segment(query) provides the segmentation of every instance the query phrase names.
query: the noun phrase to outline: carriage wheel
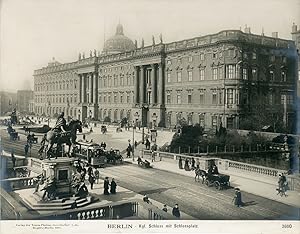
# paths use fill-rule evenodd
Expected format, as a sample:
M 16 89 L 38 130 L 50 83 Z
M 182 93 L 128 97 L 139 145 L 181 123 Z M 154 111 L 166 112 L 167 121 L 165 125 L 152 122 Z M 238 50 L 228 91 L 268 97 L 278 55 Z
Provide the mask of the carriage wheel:
M 222 188 L 220 183 L 217 181 L 215 181 L 214 184 L 216 189 L 221 190 L 221 188 Z
M 230 186 L 230 182 L 228 180 L 227 185 L 229 188 Z
M 207 180 L 206 178 L 205 182 L 206 186 L 208 186 L 209 188 L 210 184 L 209 180 Z

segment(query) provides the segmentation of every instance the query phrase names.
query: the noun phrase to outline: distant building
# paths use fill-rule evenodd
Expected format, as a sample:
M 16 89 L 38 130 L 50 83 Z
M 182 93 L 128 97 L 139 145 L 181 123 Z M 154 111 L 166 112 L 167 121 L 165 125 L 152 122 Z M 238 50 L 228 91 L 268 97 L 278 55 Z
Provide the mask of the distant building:
M 16 93 L 7 92 L 3 91 L 0 91 L 0 116 L 6 115 L 7 113 L 12 111 L 13 109 L 17 107 L 16 98 Z
M 297 110 L 297 115 L 298 117 L 296 121 L 297 121 L 298 125 L 298 134 L 300 134 L 300 29 L 297 29 L 297 25 L 295 24 L 293 24 L 292 29 L 292 38 L 295 42 L 296 48 L 297 48 L 298 60 L 298 72 L 297 89 L 297 102 L 296 106 Z
M 17 93 L 17 111 L 21 112 L 22 113 L 29 113 L 29 103 L 33 98 L 33 91 L 31 90 L 18 90 Z
M 34 71 L 35 113 L 42 115 L 54 115 L 62 111 L 68 115 L 82 120 L 91 119 L 101 120 L 108 119 L 117 123 L 126 116 L 131 122 L 138 122 L 145 126 L 156 126 L 173 127 L 183 121 L 189 124 L 199 124 L 207 129 L 214 129 L 222 123 L 226 128 L 244 128 L 247 124 L 254 124 L 250 117 L 255 114 L 263 116 L 266 125 L 283 125 L 291 130 L 295 121 L 294 101 L 296 57 L 295 42 L 278 38 L 278 33 L 274 33 L 272 37 L 251 34 L 249 27 L 243 32 L 239 30 L 225 30 L 215 34 L 168 43 L 163 43 L 161 35 L 157 43 L 153 37 L 151 46 L 145 46 L 143 40 L 140 47 L 124 35 L 122 25 L 118 24 L 115 35 L 107 40 L 101 54 L 91 51 L 88 57 L 81 53 L 77 61 L 63 64 L 53 61 L 46 67 Z

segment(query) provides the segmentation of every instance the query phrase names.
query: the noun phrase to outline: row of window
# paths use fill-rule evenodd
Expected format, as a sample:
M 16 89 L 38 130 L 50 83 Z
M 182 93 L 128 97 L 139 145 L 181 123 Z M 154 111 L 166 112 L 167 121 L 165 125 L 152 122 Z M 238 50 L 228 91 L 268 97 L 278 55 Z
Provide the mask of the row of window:
M 243 58 L 245 59 L 249 59 L 256 60 L 257 58 L 257 53 L 253 52 L 244 52 L 243 54 Z M 269 58 L 269 60 L 274 63 L 277 57 L 281 59 L 281 62 L 286 63 L 287 59 L 285 56 L 280 56 L 270 55 Z M 219 51 L 221 52 L 214 52 L 210 53 L 212 59 L 222 58 L 223 56 L 223 51 Z M 225 56 L 230 57 L 234 57 L 238 54 L 237 50 L 231 49 L 226 51 L 226 55 Z M 199 57 L 200 61 L 204 61 L 209 55 L 209 54 L 200 53 Z M 191 55 L 187 57 L 187 61 L 192 63 L 195 58 L 197 59 L 197 56 L 193 56 Z M 182 59 L 184 58 L 179 57 L 181 58 L 177 58 L 177 63 L 180 64 L 182 63 Z M 172 64 L 172 60 L 171 59 L 167 59 L 167 65 L 171 65 Z
M 215 52 L 204 54 L 205 53 L 201 53 L 198 55 L 191 55 L 187 57 L 187 61 L 189 62 L 193 62 L 193 60 L 198 58 L 201 60 L 199 61 L 204 61 L 207 57 L 207 56 L 211 55 L 211 58 L 214 59 L 220 58 L 223 57 L 224 53 L 224 51 L 220 51 L 220 52 L 215 51 Z M 237 51 L 233 49 L 228 49 L 230 50 L 226 50 L 225 55 L 225 56 L 229 57 L 233 57 L 236 56 L 237 52 Z M 177 58 L 177 63 L 182 64 L 182 59 L 184 58 L 181 57 Z M 171 59 L 167 59 L 167 65 L 171 65 L 172 64 L 172 60 Z
M 60 81 L 53 83 L 47 83 L 35 84 L 34 90 L 37 91 L 47 91 L 64 90 L 69 90 L 76 89 L 77 87 L 77 81 L 75 78 L 74 80 L 66 81 Z
M 99 95 L 99 103 L 134 103 L 134 96 L 130 97 L 130 95 L 129 94 L 125 95 L 119 94 L 121 95 Z
M 225 78 L 232 79 L 236 79 L 240 77 L 245 80 L 249 80 L 250 73 L 253 80 L 257 80 L 258 75 L 257 68 L 242 68 L 242 73 L 241 75 L 240 68 L 241 67 L 234 65 L 227 65 L 224 73 L 224 66 L 218 67 L 212 67 L 212 75 L 211 79 L 209 79 L 206 75 L 206 68 L 204 67 L 199 69 L 199 80 L 201 81 L 206 80 L 213 80 L 224 79 L 224 75 L 225 73 Z M 273 70 L 269 70 L 268 79 L 269 81 L 273 81 L 277 80 L 275 76 L 275 71 Z M 190 81 L 189 82 L 194 80 L 194 74 L 192 69 L 187 71 L 187 81 Z M 282 82 L 286 82 L 286 77 L 287 77 L 286 73 L 287 72 L 282 70 L 280 74 L 280 81 Z M 182 76 L 183 72 L 181 71 L 177 71 L 176 74 L 176 81 L 178 82 L 182 82 Z M 167 83 L 171 83 L 172 79 L 171 72 L 167 72 Z
M 102 77 L 99 78 L 99 87 L 108 87 L 125 86 L 132 86 L 134 83 L 134 76 L 132 75 L 126 75 L 126 77 L 123 76 L 125 75 L 120 75 L 119 79 L 117 75 L 113 76 L 115 77 L 110 76 L 106 76 Z
M 51 97 L 37 96 L 35 98 L 35 102 L 38 103 L 45 103 L 45 102 L 49 104 L 54 103 L 77 103 L 77 95 L 71 96 L 73 95 L 67 96 L 62 95 L 62 96 Z

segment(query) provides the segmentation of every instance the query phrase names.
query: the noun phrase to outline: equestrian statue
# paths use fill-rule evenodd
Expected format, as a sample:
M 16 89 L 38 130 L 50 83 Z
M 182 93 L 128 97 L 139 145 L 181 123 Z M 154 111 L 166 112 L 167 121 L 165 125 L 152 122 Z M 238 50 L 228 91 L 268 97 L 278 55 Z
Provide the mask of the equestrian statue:
M 57 144 L 56 148 L 55 157 L 59 154 L 59 150 L 63 148 L 63 144 L 67 144 L 69 146 L 68 149 L 68 155 L 70 155 L 71 146 L 76 143 L 76 141 L 77 135 L 76 137 L 77 130 L 82 133 L 82 124 L 80 120 L 71 120 L 68 125 L 65 120 L 64 117 L 64 112 L 62 112 L 58 117 L 58 118 L 55 125 L 52 129 L 48 131 L 45 137 L 42 145 L 39 151 L 40 153 L 46 148 L 46 153 L 48 159 L 50 159 L 51 155 L 53 155 L 52 148 L 54 144 Z M 45 146 L 46 142 L 48 143 L 48 147 L 47 148 Z

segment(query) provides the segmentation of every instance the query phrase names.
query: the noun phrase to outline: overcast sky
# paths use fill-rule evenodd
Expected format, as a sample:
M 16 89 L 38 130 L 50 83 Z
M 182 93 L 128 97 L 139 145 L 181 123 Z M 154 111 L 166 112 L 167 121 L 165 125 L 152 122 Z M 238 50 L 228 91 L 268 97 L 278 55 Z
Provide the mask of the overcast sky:
M 133 40 L 137 39 L 139 46 L 143 37 L 146 45 L 150 43 L 153 34 L 158 42 L 159 33 L 162 33 L 164 42 L 168 42 L 185 39 L 201 35 L 211 34 L 226 29 L 235 29 L 244 28 L 246 24 L 251 27 L 252 33 L 261 34 L 263 28 L 266 35 L 270 35 L 275 31 L 279 32 L 279 38 L 291 39 L 291 28 L 293 21 L 300 26 L 300 0 L 169 0 L 69 0 L 0 0 L 1 4 L 0 13 L 0 90 L 6 90 L 15 91 L 19 89 L 28 89 L 33 87 L 33 71 L 46 65 L 53 57 L 60 62 L 71 62 L 77 60 L 79 52 L 83 52 L 87 55 L 91 49 L 102 50 L 104 41 L 115 33 L 116 26 L 119 21 L 124 25 L 124 34 Z

